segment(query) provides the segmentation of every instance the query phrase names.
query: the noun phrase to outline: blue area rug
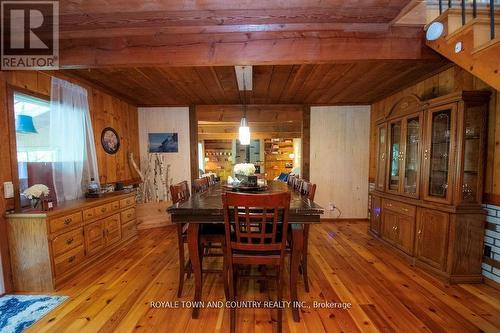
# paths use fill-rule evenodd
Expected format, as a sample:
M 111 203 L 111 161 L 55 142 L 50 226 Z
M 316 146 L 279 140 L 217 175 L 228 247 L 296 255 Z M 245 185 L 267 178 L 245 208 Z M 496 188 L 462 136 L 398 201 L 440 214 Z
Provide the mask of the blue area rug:
M 67 299 L 67 296 L 23 295 L 8 295 L 0 297 L 0 333 L 20 333 L 40 319 Z

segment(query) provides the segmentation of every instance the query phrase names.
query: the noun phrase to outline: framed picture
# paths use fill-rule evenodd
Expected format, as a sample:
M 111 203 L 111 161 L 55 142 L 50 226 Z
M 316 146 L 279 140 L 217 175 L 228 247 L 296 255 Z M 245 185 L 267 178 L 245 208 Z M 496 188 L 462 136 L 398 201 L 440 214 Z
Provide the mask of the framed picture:
M 178 153 L 178 133 L 149 133 L 148 136 L 149 141 L 148 150 L 151 153 Z
M 101 143 L 106 153 L 111 154 L 116 154 L 120 147 L 120 139 L 117 133 L 113 128 L 109 127 L 107 127 L 102 131 L 101 136 Z

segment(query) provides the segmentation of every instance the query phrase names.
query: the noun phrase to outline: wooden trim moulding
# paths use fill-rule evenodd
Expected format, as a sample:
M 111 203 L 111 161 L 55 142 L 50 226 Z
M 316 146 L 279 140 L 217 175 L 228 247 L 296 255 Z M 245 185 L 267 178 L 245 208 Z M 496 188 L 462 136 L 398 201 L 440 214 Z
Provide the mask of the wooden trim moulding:
M 302 121 L 302 157 L 301 176 L 305 179 L 310 180 L 310 125 L 311 121 L 310 118 L 311 108 L 308 104 L 303 106 Z
M 198 163 L 198 121 L 196 109 L 196 106 L 192 105 L 189 108 L 189 127 L 190 149 L 190 157 L 191 181 L 195 179 L 199 178 Z

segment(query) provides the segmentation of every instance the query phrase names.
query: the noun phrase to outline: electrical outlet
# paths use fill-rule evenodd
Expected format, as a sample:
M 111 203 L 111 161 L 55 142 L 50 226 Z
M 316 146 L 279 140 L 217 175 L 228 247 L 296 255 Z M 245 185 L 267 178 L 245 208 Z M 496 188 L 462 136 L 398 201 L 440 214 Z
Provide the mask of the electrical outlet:
M 491 257 L 491 246 L 485 245 L 484 248 L 484 256 L 489 257 Z
M 336 209 L 336 205 L 332 202 L 330 202 L 329 205 L 329 209 L 330 211 L 334 211 Z
M 4 182 L 4 198 L 6 199 L 13 198 L 14 196 L 14 190 L 13 183 L 11 182 Z

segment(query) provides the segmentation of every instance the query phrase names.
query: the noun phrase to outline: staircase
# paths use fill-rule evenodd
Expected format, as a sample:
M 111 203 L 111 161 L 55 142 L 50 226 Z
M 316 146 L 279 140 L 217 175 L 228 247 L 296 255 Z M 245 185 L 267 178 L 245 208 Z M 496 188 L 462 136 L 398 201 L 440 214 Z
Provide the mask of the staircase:
M 427 1 L 428 16 L 437 15 L 426 27 L 427 30 L 432 22 L 441 22 L 445 28 L 441 37 L 433 41 L 427 41 L 427 45 L 450 60 L 471 73 L 496 89 L 500 91 L 500 1 Z

